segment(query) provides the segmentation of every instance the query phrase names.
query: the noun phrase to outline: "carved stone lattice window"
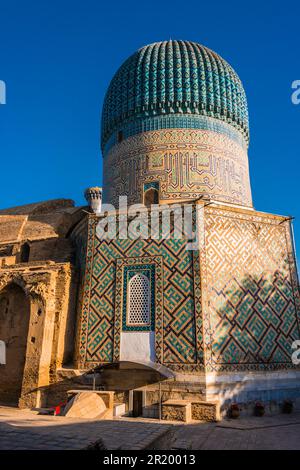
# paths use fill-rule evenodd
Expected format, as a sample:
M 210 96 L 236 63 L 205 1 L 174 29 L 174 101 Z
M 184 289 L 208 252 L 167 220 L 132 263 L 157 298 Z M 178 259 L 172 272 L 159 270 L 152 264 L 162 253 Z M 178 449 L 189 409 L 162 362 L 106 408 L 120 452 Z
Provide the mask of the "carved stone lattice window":
M 145 275 L 141 274 L 135 274 L 131 279 L 129 283 L 128 289 L 128 300 L 127 325 L 150 325 L 150 284 L 149 280 Z

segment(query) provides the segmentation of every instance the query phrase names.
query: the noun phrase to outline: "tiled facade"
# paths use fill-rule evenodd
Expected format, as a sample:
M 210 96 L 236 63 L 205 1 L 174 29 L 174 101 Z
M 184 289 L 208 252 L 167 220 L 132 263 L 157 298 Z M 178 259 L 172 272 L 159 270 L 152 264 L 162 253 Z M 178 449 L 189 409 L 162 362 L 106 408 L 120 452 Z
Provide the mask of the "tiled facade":
M 96 234 L 97 217 L 91 215 L 89 225 L 88 253 L 80 336 L 80 367 L 89 367 L 96 364 L 117 361 L 119 357 L 120 334 L 124 320 L 124 278 L 128 268 L 133 272 L 153 266 L 152 271 L 155 275 L 155 311 L 156 361 L 176 371 L 195 372 L 291 369 L 292 342 L 299 338 L 299 296 L 288 222 L 281 217 L 272 216 L 252 211 L 211 207 L 204 208 L 198 204 L 199 251 L 186 251 L 186 240 L 124 240 L 100 241 Z
M 251 214 L 243 212 L 226 210 L 218 210 L 208 207 L 206 211 L 205 224 L 205 248 L 202 252 L 201 265 L 202 288 L 205 293 L 204 305 L 206 366 L 209 371 L 271 370 L 293 368 L 291 360 L 293 341 L 299 339 L 300 312 L 299 305 L 299 294 L 295 262 L 291 243 L 290 222 L 278 217 L 257 213 Z
M 122 126 L 122 132 L 123 140 L 135 135 L 151 131 L 157 131 L 167 129 L 195 129 L 204 130 L 226 135 L 227 137 L 236 142 L 243 148 L 247 149 L 247 142 L 242 134 L 231 125 L 225 122 L 209 116 L 174 114 L 175 115 L 156 116 L 148 117 L 127 123 Z M 104 149 L 105 156 L 113 146 L 118 143 L 118 132 L 116 131 L 111 136 L 107 142 Z
M 102 195 L 101 188 L 93 187 L 84 191 L 89 208 L 75 208 L 70 200 L 55 200 L 2 211 L 0 233 L 1 250 L 0 289 L 3 321 L 2 334 L 11 351 L 26 359 L 24 368 L 19 370 L 18 382 L 11 383 L 10 375 L 17 361 L 9 358 L 2 376 L 2 392 L 7 396 L 8 386 L 21 406 L 41 407 L 51 394 L 54 405 L 59 402 L 56 398 L 68 390 L 75 376 L 76 386 L 90 386 L 88 371 L 98 365 L 108 364 L 108 387 L 125 392 L 157 382 L 162 374 L 169 379 L 174 374 L 187 393 L 206 399 L 217 396 L 223 400 L 236 398 L 235 389 L 241 390 L 240 398 L 246 402 L 267 397 L 269 401 L 300 397 L 300 366 L 292 364 L 293 342 L 300 339 L 300 315 L 299 290 L 289 218 L 257 212 L 253 209 L 247 154 L 249 138 L 247 102 L 243 86 L 233 69 L 217 54 L 198 44 L 187 41 L 165 41 L 141 48 L 123 64 L 113 79 L 105 97 L 102 124 L 102 146 L 104 162 L 104 202 L 119 206 L 118 196 L 128 196 L 128 204 L 146 203 L 139 211 L 146 216 L 153 202 L 160 221 L 169 209 L 190 207 L 192 215 L 191 224 L 197 238 L 192 251 L 189 238 L 176 238 L 177 222 L 174 214 L 170 236 L 163 238 L 164 229 L 150 238 L 108 237 L 101 238 L 97 233 Z M 140 305 L 140 315 L 131 310 L 130 282 L 137 276 L 143 276 L 135 295 L 135 305 Z M 14 314 L 20 315 L 22 304 L 28 324 L 14 330 Z M 135 218 L 131 213 L 126 229 Z M 113 368 L 119 376 L 109 375 Z M 75 326 L 76 307 L 79 315 Z M 122 207 L 116 217 L 125 212 Z
M 201 195 L 215 200 L 248 206 L 252 206 L 247 150 L 236 141 L 224 134 L 208 130 L 192 129 L 168 129 L 148 132 L 129 137 L 122 142 L 113 146 L 104 159 L 104 201 L 111 203 L 118 207 L 118 196 L 127 195 L 129 204 L 142 202 L 144 185 L 153 182 L 160 182 L 160 202 L 172 202 L 195 199 Z
M 195 42 L 170 40 L 151 44 L 140 49 L 125 61 L 113 78 L 106 93 L 102 115 L 102 148 L 104 160 L 104 202 L 114 204 L 117 208 L 119 196 L 127 195 L 130 204 L 143 203 L 143 185 L 154 181 L 159 182 L 159 200 L 164 203 L 195 199 L 202 196 L 219 201 L 251 207 L 252 203 L 249 175 L 247 150 L 249 141 L 248 113 L 246 95 L 239 77 L 228 63 L 214 52 Z
M 200 293 L 199 272 L 194 273 L 198 254 L 186 250 L 187 241 L 170 239 L 162 240 L 123 240 L 99 241 L 96 233 L 97 217 L 91 217 L 89 224 L 88 254 L 85 281 L 83 307 L 81 316 L 80 349 L 80 366 L 84 367 L 103 362 L 109 362 L 118 359 L 119 338 L 122 322 L 121 316 L 124 304 L 123 285 L 124 270 L 128 266 L 155 266 L 155 320 L 156 354 L 157 362 L 173 366 L 183 367 L 191 365 L 197 366 L 202 364 L 202 330 L 199 299 Z
M 215 53 L 196 43 L 172 40 L 149 45 L 139 50 L 122 65 L 111 82 L 104 101 L 102 120 L 102 147 L 104 162 L 104 184 L 103 201 L 119 207 L 119 196 L 128 196 L 128 205 L 159 200 L 159 211 L 186 205 L 192 207 L 194 227 L 198 237 L 195 251 L 187 250 L 189 240 L 171 238 L 98 239 L 96 228 L 99 218 L 95 215 L 89 216 L 87 246 L 82 301 L 78 330 L 77 367 L 84 368 L 121 361 L 135 348 L 134 358 L 139 361 L 139 342 L 143 334 L 146 342 L 155 335 L 154 356 L 140 347 L 141 357 L 154 358 L 155 363 L 175 371 L 177 378 L 186 374 L 204 382 L 206 397 L 215 396 L 224 400 L 227 392 L 232 397 L 237 389 L 248 387 L 244 396 L 253 397 L 260 386 L 270 392 L 270 401 L 276 396 L 284 397 L 288 386 L 292 397 L 300 395 L 298 384 L 297 366 L 292 363 L 293 342 L 300 338 L 300 322 L 299 291 L 289 219 L 253 210 L 247 153 L 249 138 L 247 101 L 242 84 L 233 69 Z M 150 322 L 147 327 L 127 327 L 128 278 L 141 272 L 149 280 L 151 292 Z M 294 375 L 285 382 L 286 374 Z

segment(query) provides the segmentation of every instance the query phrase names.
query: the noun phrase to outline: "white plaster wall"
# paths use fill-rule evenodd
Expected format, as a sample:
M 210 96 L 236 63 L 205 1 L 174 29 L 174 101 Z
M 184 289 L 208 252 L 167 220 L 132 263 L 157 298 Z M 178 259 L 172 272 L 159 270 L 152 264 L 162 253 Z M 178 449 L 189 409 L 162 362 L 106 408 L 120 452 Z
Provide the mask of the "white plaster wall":
M 124 361 L 141 362 L 143 363 L 151 361 L 155 361 L 155 332 L 145 332 L 121 332 L 120 349 L 120 360 Z
M 297 410 L 300 409 L 300 370 L 279 370 L 277 371 L 254 371 L 219 373 L 208 373 L 206 376 L 206 397 L 208 401 L 218 399 L 221 405 L 232 402 L 245 403 L 256 401 L 273 402 L 281 403 L 285 399 L 292 399 Z

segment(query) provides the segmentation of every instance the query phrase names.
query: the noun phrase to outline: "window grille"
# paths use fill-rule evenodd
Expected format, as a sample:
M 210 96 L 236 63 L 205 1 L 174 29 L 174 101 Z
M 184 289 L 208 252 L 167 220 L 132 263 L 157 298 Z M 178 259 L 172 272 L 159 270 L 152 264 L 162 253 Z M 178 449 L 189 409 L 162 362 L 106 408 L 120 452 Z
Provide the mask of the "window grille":
M 149 280 L 145 275 L 141 274 L 135 274 L 129 282 L 128 308 L 127 323 L 129 325 L 148 325 L 150 322 L 150 284 Z

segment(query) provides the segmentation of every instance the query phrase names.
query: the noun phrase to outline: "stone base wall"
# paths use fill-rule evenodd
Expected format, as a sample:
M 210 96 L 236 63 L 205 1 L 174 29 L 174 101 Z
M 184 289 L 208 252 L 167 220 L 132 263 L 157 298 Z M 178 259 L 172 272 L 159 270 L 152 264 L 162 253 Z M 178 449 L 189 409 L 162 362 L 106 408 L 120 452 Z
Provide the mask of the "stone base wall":
M 220 404 L 217 402 L 213 403 L 202 401 L 200 402 L 192 402 L 191 406 L 192 410 L 192 419 L 197 420 L 208 422 L 215 422 L 220 420 Z
M 162 404 L 162 420 L 177 421 L 185 422 L 187 423 L 191 421 L 191 403 L 187 402 L 185 403 L 181 402 L 177 402 L 174 400 L 168 400 L 168 401 Z
M 238 403 L 243 415 L 252 415 L 254 406 L 257 401 L 262 402 L 265 406 L 266 414 L 275 414 L 281 412 L 282 404 L 284 400 L 291 400 L 296 409 L 300 409 L 300 371 L 272 371 L 267 372 L 229 373 L 216 375 L 207 375 L 206 401 L 218 400 L 220 402 L 222 416 L 226 415 L 231 404 Z

